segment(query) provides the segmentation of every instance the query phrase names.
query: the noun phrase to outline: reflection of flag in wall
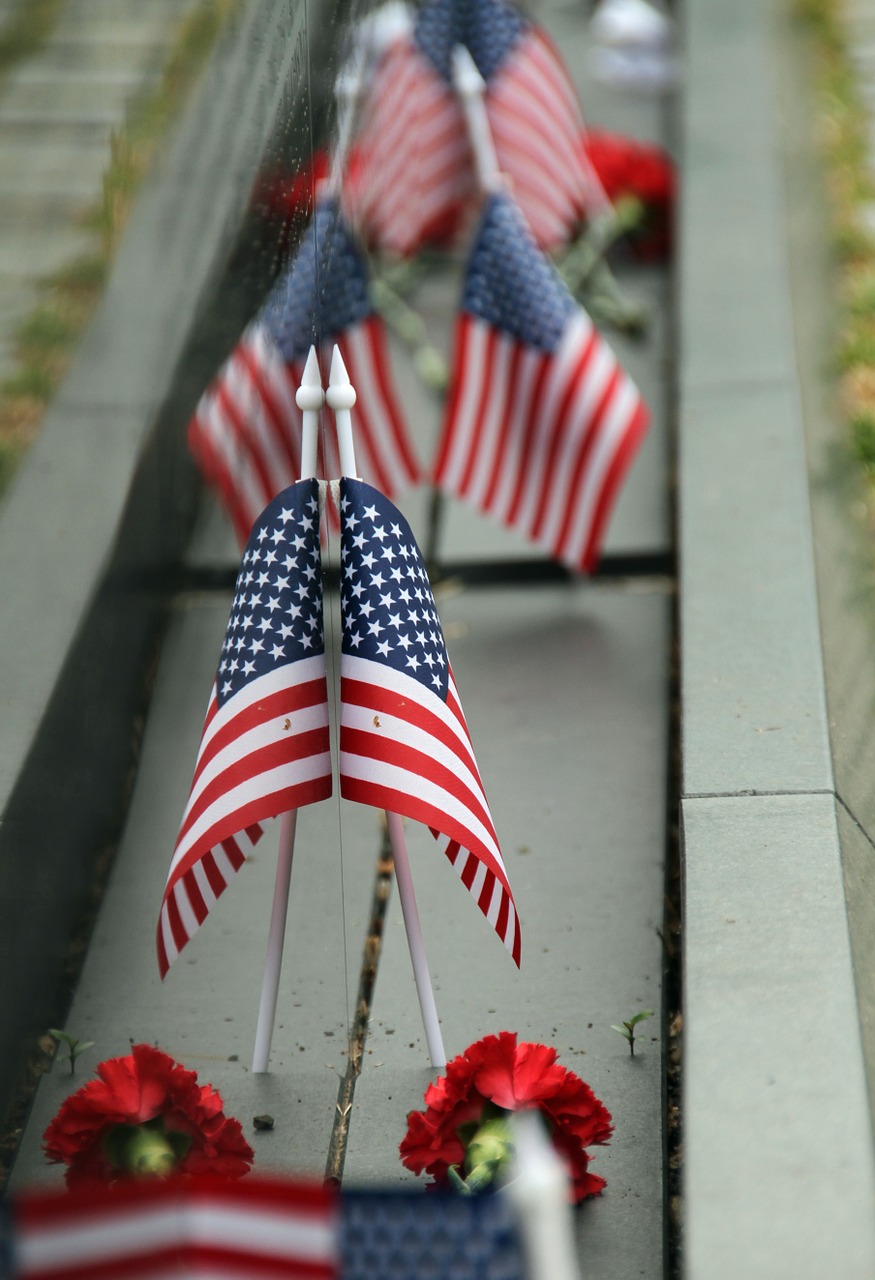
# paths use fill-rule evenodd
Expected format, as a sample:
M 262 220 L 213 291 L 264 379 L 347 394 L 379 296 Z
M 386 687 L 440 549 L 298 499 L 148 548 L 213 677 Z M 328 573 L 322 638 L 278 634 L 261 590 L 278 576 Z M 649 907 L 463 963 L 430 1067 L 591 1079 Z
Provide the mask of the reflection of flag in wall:
M 191 790 L 178 835 L 162 903 L 156 938 L 161 977 L 200 925 L 260 837 L 266 820 L 331 795 L 332 783 L 323 629 L 318 483 L 315 479 L 299 482 L 282 492 L 256 521 L 243 556 L 231 612 L 205 720 Z
M 454 379 L 437 456 L 435 480 L 438 486 L 502 520 L 575 569 L 591 571 L 596 565 L 612 503 L 646 429 L 649 415 L 639 393 L 600 334 L 534 244 L 513 201 L 504 193 L 488 199 L 471 251 L 455 342 Z
M 358 392 L 357 442 L 361 473 L 393 495 L 417 479 L 419 470 L 393 390 L 384 328 L 369 300 L 367 266 L 335 202 L 323 200 L 318 207 L 293 261 L 274 287 L 264 306 L 200 401 L 189 429 L 189 445 L 207 480 L 217 487 L 242 546 L 256 517 L 277 493 L 299 478 L 302 417 L 294 398 L 311 343 L 330 352 L 331 344 L 341 339 L 348 371 Z M 338 475 L 334 430 L 325 433 L 330 449 L 322 464 L 325 477 Z
M 510 179 L 512 190 L 540 247 L 553 248 L 565 242 L 582 218 L 600 211 L 606 198 L 581 146 L 585 128 L 576 91 L 558 53 L 546 33 L 505 0 L 425 0 L 412 33 L 395 41 L 377 70 L 370 98 L 366 103 L 357 151 L 360 162 L 350 203 L 367 239 L 383 250 L 405 254 L 416 250 L 432 228 L 470 198 L 476 187 L 464 116 L 452 86 L 452 49 L 466 44 L 486 84 L 485 102 L 500 170 Z
M 346 797 L 428 824 L 456 872 L 514 958 L 520 962 L 520 926 L 497 839 L 449 662 L 425 566 L 412 534 L 403 516 L 384 496 L 360 480 L 341 479 L 341 593 L 342 627 L 340 764 L 341 793 Z

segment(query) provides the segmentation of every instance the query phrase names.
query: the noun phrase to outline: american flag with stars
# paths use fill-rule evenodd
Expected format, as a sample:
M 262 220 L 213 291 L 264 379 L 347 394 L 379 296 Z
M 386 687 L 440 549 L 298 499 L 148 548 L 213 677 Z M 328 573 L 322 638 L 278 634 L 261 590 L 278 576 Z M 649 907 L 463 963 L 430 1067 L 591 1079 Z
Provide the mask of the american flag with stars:
M 518 916 L 450 665 L 425 565 L 406 520 L 387 498 L 363 481 L 346 477 L 341 480 L 341 612 L 342 616 L 340 782 L 343 796 L 426 824 L 456 872 L 519 966 L 521 940 Z
M 443 1190 L 426 1195 L 419 1189 L 336 1189 L 325 1183 L 300 1178 L 251 1175 L 238 1181 L 203 1177 L 180 1179 L 142 1179 L 83 1189 L 17 1191 L 0 1203 L 0 1276 L 7 1280 L 162 1280 L 168 1277 L 283 1278 L 299 1280 L 485 1280 L 523 1280 L 529 1274 L 517 1210 L 504 1193 L 464 1197 Z
M 503 193 L 489 197 L 472 246 L 455 337 L 454 377 L 436 457 L 435 482 L 440 488 L 499 518 L 575 570 L 591 572 L 598 562 L 606 526 L 617 492 L 648 426 L 649 413 L 641 395 L 583 309 L 576 303 L 548 260 L 540 253 L 511 197 Z
M 266 820 L 331 795 L 332 781 L 323 621 L 318 482 L 314 479 L 297 482 L 279 494 L 256 520 L 243 555 L 232 606 L 203 729 L 192 786 L 176 842 L 159 917 L 157 947 L 161 977 L 200 925 L 260 837 Z
M 368 267 L 335 199 L 318 200 L 313 218 L 293 260 L 273 288 L 262 309 L 202 397 L 188 428 L 188 444 L 206 480 L 216 488 L 243 546 L 254 521 L 270 499 L 299 477 L 302 416 L 294 398 L 311 344 L 329 356 L 333 343 L 342 339 L 348 372 L 359 393 L 358 442 L 361 473 L 392 495 L 418 480 L 420 470 L 393 386 L 385 330 L 370 301 Z M 324 435 L 322 473 L 327 478 L 339 474 L 334 431 Z
M 365 105 L 357 146 L 358 162 L 349 203 L 368 243 L 384 251 L 406 255 L 420 248 L 432 229 L 473 198 L 477 188 L 464 116 L 452 83 L 452 51 L 458 45 L 466 45 L 486 84 L 485 102 L 499 169 L 507 178 L 540 247 L 550 250 L 566 242 L 582 219 L 600 214 L 609 202 L 584 150 L 585 125 L 576 91 L 561 57 L 546 32 L 507 0 L 427 0 L 419 10 L 412 33 L 400 36 L 386 52 Z

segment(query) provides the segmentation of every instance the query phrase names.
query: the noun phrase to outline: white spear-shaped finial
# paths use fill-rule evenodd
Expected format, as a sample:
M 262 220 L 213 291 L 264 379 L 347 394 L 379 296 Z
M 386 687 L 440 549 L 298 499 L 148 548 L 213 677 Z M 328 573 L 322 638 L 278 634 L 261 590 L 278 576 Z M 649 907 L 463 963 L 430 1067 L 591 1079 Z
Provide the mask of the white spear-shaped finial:
M 327 404 L 334 412 L 336 424 L 341 474 L 353 478 L 357 476 L 350 410 L 356 402 L 356 393 L 350 382 L 348 374 L 338 346 L 334 345 L 329 376 L 329 385 L 325 396 Z
M 301 384 L 296 392 L 296 403 L 302 411 L 303 421 L 301 452 L 301 480 L 308 479 L 316 476 L 319 418 L 319 414 L 325 403 L 325 399 L 315 346 L 311 345 L 302 375 Z
M 491 128 L 485 105 L 485 83 L 468 48 L 463 45 L 456 45 L 452 52 L 452 71 L 453 85 L 461 103 L 472 147 L 479 182 L 483 192 L 497 191 L 502 183 L 495 151 Z

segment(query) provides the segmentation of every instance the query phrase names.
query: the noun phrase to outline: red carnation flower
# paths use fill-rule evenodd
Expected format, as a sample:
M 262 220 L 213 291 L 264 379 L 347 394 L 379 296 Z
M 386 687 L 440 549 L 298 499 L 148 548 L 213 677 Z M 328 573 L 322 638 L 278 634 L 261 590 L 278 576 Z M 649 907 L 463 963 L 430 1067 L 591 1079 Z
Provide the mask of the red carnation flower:
M 105 1061 L 97 1067 L 98 1077 L 67 1098 L 44 1134 L 43 1145 L 48 1160 L 67 1165 L 65 1180 L 70 1187 L 90 1182 L 108 1183 L 125 1176 L 206 1173 L 235 1178 L 248 1173 L 254 1155 L 237 1120 L 224 1115 L 222 1097 L 209 1085 L 198 1085 L 196 1075 L 159 1050 L 144 1044 L 134 1046 L 130 1055 Z
M 590 1159 L 585 1147 L 608 1143 L 613 1131 L 611 1114 L 583 1080 L 557 1063 L 555 1050 L 542 1044 L 518 1043 L 516 1033 L 504 1031 L 477 1041 L 447 1065 L 446 1073 L 425 1091 L 426 1109 L 408 1114 L 408 1130 L 399 1147 L 403 1164 L 416 1174 L 427 1173 L 438 1186 L 458 1181 L 460 1169 L 468 1172 L 467 1187 L 485 1185 L 504 1164 L 509 1153 L 509 1133 L 503 1117 L 516 1110 L 537 1109 L 545 1119 L 555 1148 L 564 1159 L 571 1183 L 571 1197 L 575 1203 L 602 1191 L 606 1180 L 588 1171 Z M 491 1167 L 473 1179 L 474 1160 Z
M 615 204 L 624 197 L 631 197 L 641 202 L 644 210 L 643 222 L 630 236 L 630 243 L 639 257 L 648 260 L 664 259 L 670 254 L 676 185 L 676 170 L 669 156 L 657 146 L 637 141 L 620 134 L 589 130 L 583 140 L 585 150 L 609 198 Z

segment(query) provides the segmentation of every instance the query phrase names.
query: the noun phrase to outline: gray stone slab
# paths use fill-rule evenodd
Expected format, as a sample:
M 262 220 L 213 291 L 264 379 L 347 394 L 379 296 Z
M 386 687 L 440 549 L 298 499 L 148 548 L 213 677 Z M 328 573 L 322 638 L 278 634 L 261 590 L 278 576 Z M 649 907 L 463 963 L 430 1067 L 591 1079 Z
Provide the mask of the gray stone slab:
M 485 1034 L 507 1029 L 556 1047 L 564 1064 L 587 1080 L 613 1113 L 617 1131 L 610 1149 L 596 1151 L 596 1168 L 609 1179 L 608 1191 L 577 1215 L 587 1275 L 614 1276 L 621 1255 L 625 1274 L 662 1275 L 661 1031 L 656 1018 L 643 1029 L 640 1054 L 633 1060 L 612 1026 L 640 1008 L 660 1009 L 664 804 L 668 601 L 662 596 L 570 587 L 522 591 L 465 592 L 438 600 L 447 641 L 522 922 L 524 958 L 519 972 L 437 852 L 427 831 L 408 823 L 410 855 L 445 1047 L 451 1057 Z M 407 1109 L 420 1106 L 430 1072 L 398 904 L 392 900 L 363 1073 L 357 1088 L 345 1174 L 348 1180 L 404 1181 L 397 1155 Z
M 80 140 L 75 147 L 45 142 L 36 150 L 19 141 L 3 136 L 0 140 L 0 181 L 3 191 L 14 195 L 28 195 L 69 191 L 86 194 L 99 194 L 102 175 L 106 168 L 108 159 L 107 149 L 102 143 L 90 144 Z
M 789 323 L 787 266 L 783 242 L 783 205 L 772 74 L 768 59 L 773 16 L 771 7 L 750 2 L 720 8 L 705 0 L 688 13 L 687 42 L 696 51 L 687 68 L 688 107 L 683 118 L 684 185 L 679 213 L 679 238 L 684 247 L 680 271 L 680 307 L 686 329 L 697 337 L 684 351 L 683 379 L 686 385 L 717 384 L 735 385 L 793 374 L 793 354 Z
M 854 996 L 833 797 L 827 796 L 687 800 L 683 807 L 685 890 L 685 1270 L 690 1277 L 820 1277 L 832 1274 L 863 1279 L 875 1270 L 875 1181 L 856 1002 Z M 812 1123 L 827 1140 L 812 1139 Z
M 46 235 L 29 221 L 15 225 L 8 219 L 0 223 L 0 274 L 11 282 L 25 280 L 32 289 L 35 281 L 58 270 L 72 260 L 94 250 L 94 238 L 92 234 L 66 222 L 53 224 L 51 235 Z
M 682 407 L 681 476 L 682 571 L 682 644 L 684 655 L 683 793 L 688 794 L 831 790 L 832 776 L 825 710 L 807 492 L 798 399 L 790 387 L 765 384 L 760 387 L 737 386 L 731 395 L 687 392 Z

